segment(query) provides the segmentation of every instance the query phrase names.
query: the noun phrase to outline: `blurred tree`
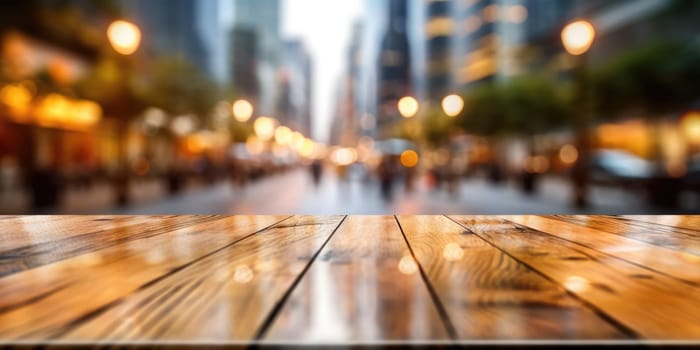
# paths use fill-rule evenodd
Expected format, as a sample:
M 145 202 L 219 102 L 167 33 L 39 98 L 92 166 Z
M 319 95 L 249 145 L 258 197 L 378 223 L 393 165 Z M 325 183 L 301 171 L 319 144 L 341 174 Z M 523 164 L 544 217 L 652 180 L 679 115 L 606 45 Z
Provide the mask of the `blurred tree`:
M 154 61 L 150 70 L 150 74 L 144 77 L 142 82 L 136 86 L 136 93 L 140 99 L 149 105 L 161 108 L 175 115 L 179 114 L 192 113 L 201 117 L 208 115 L 214 106 L 224 95 L 216 84 L 210 80 L 206 74 L 189 62 L 179 57 L 174 57 L 162 57 Z
M 522 76 L 503 82 L 495 82 L 484 84 L 465 92 L 465 107 L 457 120 L 458 125 L 469 133 L 486 136 L 532 135 L 566 125 L 569 121 L 570 109 L 570 88 L 566 85 L 546 76 L 530 74 Z
M 600 115 L 605 118 L 624 116 L 634 113 L 652 118 L 668 113 L 677 112 L 686 108 L 698 98 L 697 82 L 700 77 L 700 50 L 695 46 L 666 42 L 657 42 L 622 54 L 599 67 L 593 74 L 593 86 Z

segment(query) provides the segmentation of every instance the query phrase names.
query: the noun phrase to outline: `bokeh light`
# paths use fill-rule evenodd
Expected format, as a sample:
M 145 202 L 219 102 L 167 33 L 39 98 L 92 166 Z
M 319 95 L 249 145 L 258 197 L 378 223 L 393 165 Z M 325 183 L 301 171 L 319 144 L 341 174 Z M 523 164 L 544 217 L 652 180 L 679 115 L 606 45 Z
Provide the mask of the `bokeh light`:
M 236 120 L 240 122 L 245 122 L 249 120 L 253 114 L 254 108 L 252 104 L 249 101 L 241 99 L 234 102 L 232 106 L 232 112 Z
M 408 118 L 415 116 L 418 111 L 419 107 L 418 101 L 414 98 L 410 96 L 406 96 L 401 98 L 398 102 L 398 109 L 400 113 L 403 117 Z
M 562 42 L 567 52 L 573 55 L 581 55 L 588 51 L 592 44 L 595 37 L 595 30 L 593 26 L 589 21 L 579 20 L 565 26 L 561 33 Z
M 400 161 L 403 166 L 409 168 L 415 167 L 418 163 L 419 157 L 417 153 L 413 150 L 406 150 L 401 153 L 400 157 Z
M 443 98 L 441 105 L 443 110 L 446 115 L 450 117 L 454 117 L 460 114 L 464 106 L 464 100 L 460 96 L 455 94 L 451 94 Z
M 114 50 L 123 55 L 131 55 L 138 49 L 141 39 L 141 31 L 135 24 L 122 20 L 118 20 L 111 23 L 108 28 L 107 33 L 108 38 Z

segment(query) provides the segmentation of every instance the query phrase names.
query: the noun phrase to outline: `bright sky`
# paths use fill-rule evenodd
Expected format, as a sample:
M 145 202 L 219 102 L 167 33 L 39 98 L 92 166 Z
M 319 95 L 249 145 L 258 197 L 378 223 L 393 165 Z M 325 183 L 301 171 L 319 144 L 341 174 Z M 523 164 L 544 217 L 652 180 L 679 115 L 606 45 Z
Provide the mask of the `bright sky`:
M 362 6 L 362 0 L 282 0 L 282 37 L 297 37 L 302 39 L 311 53 L 313 61 L 313 73 L 314 77 L 313 88 L 313 137 L 321 141 L 327 141 L 331 121 L 337 82 L 348 62 L 347 53 L 353 24 L 356 19 L 360 17 Z

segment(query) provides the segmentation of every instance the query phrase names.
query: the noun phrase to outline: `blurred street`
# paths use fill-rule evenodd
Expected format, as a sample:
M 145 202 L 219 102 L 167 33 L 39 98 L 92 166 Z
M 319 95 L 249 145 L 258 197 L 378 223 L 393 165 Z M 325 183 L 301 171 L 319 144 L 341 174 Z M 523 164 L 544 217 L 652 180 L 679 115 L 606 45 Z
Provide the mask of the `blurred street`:
M 121 214 L 138 214 L 230 213 L 241 214 L 381 214 L 385 213 L 408 214 L 459 214 L 530 213 L 536 214 L 559 213 L 602 213 L 611 214 L 664 212 L 646 206 L 631 193 L 609 188 L 594 188 L 591 192 L 592 209 L 576 210 L 570 206 L 570 185 L 561 179 L 551 178 L 541 181 L 542 190 L 539 195 L 527 196 L 512 186 L 491 185 L 483 178 L 466 179 L 461 182 L 458 195 L 454 196 L 443 189 L 432 189 L 428 187 L 426 177 L 421 178 L 413 192 L 406 193 L 400 183 L 395 183 L 395 199 L 386 202 L 381 195 L 379 186 L 376 182 L 366 183 L 360 178 L 341 180 L 333 173 L 327 172 L 317 188 L 307 172 L 302 170 L 294 170 L 288 173 L 272 176 L 242 188 L 233 187 L 228 181 L 220 182 L 210 187 L 193 189 L 177 196 L 134 205 L 124 209 L 105 211 Z

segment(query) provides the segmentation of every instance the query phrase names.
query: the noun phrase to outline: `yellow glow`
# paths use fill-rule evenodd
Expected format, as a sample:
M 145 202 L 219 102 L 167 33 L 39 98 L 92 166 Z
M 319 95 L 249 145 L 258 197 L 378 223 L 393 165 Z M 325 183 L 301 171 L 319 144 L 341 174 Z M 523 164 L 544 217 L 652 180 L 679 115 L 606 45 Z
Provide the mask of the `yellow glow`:
M 280 126 L 276 128 L 274 138 L 275 136 L 275 142 L 280 145 L 288 145 L 292 140 L 293 134 L 292 130 L 285 126 Z
M 575 292 L 583 292 L 587 290 L 589 285 L 589 281 L 585 278 L 578 276 L 570 276 L 565 279 L 564 286 L 569 290 Z
M 443 256 L 446 260 L 451 261 L 455 261 L 459 260 L 463 257 L 464 253 L 462 248 L 461 248 L 459 244 L 455 243 L 449 243 L 444 247 L 443 252 Z
M 278 122 L 273 118 L 261 116 L 255 120 L 253 127 L 256 134 L 260 140 L 265 141 L 269 141 L 274 136 L 276 127 Z
M 141 33 L 139 29 L 135 24 L 122 20 L 118 20 L 110 24 L 107 31 L 108 38 L 114 50 L 121 54 L 126 55 L 132 54 L 137 50 L 141 40 Z
M 426 25 L 426 32 L 428 37 L 445 36 L 449 36 L 452 31 L 453 21 L 448 17 L 434 17 L 429 20 Z
M 265 145 L 255 136 L 250 135 L 246 141 L 246 148 L 248 152 L 252 155 L 256 155 L 261 154 L 264 150 Z
M 418 267 L 415 261 L 412 256 L 408 255 L 404 255 L 400 260 L 398 266 L 399 271 L 403 274 L 410 275 L 415 273 L 418 271 Z
M 418 154 L 415 151 L 411 150 L 407 150 L 403 152 L 402 152 L 400 156 L 400 161 L 403 166 L 409 168 L 414 167 L 417 165 L 419 158 Z
M 238 283 L 243 284 L 250 282 L 253 279 L 254 275 L 253 271 L 246 265 L 244 264 L 236 267 L 234 273 L 234 281 Z
M 315 144 L 311 139 L 305 138 L 307 139 L 304 139 L 299 150 L 299 154 L 304 157 L 309 158 L 314 154 L 314 148 Z
M 567 164 L 571 164 L 575 163 L 578 158 L 578 151 L 575 146 L 574 146 L 570 144 L 565 144 L 567 145 L 562 146 L 559 151 L 559 157 L 562 163 Z
M 568 24 L 564 28 L 561 33 L 561 40 L 567 52 L 573 55 L 581 55 L 588 51 L 592 44 L 595 37 L 595 30 L 591 23 L 583 20 L 579 20 Z
M 352 148 L 338 148 L 331 153 L 331 161 L 337 165 L 346 166 L 351 164 L 356 161 L 357 157 L 357 152 Z
M 249 101 L 241 99 L 234 102 L 232 106 L 232 112 L 236 120 L 240 122 L 245 122 L 250 119 L 252 115 L 254 110 L 253 105 Z
M 464 106 L 464 100 L 459 96 L 455 94 L 451 94 L 443 98 L 442 103 L 442 107 L 444 112 L 450 117 L 454 117 L 458 115 L 462 110 Z
M 688 140 L 693 143 L 700 143 L 700 111 L 693 111 L 687 113 L 682 117 L 681 122 L 681 129 L 683 133 Z
M 21 84 L 16 85 L 8 85 L 0 89 L 0 102 L 8 107 L 10 116 L 17 118 L 24 118 L 28 113 L 30 109 L 30 104 L 32 99 L 32 95 L 31 91 Z
M 82 100 L 73 102 L 73 111 L 72 109 L 73 120 L 69 121 L 72 123 L 78 124 L 78 126 L 91 126 L 97 123 L 101 119 L 102 115 L 102 111 L 101 107 L 96 103 L 91 101 Z
M 401 98 L 398 102 L 398 109 L 400 113 L 403 117 L 408 118 L 415 116 L 418 110 L 419 106 L 418 101 L 414 98 L 410 96 L 406 96 Z

